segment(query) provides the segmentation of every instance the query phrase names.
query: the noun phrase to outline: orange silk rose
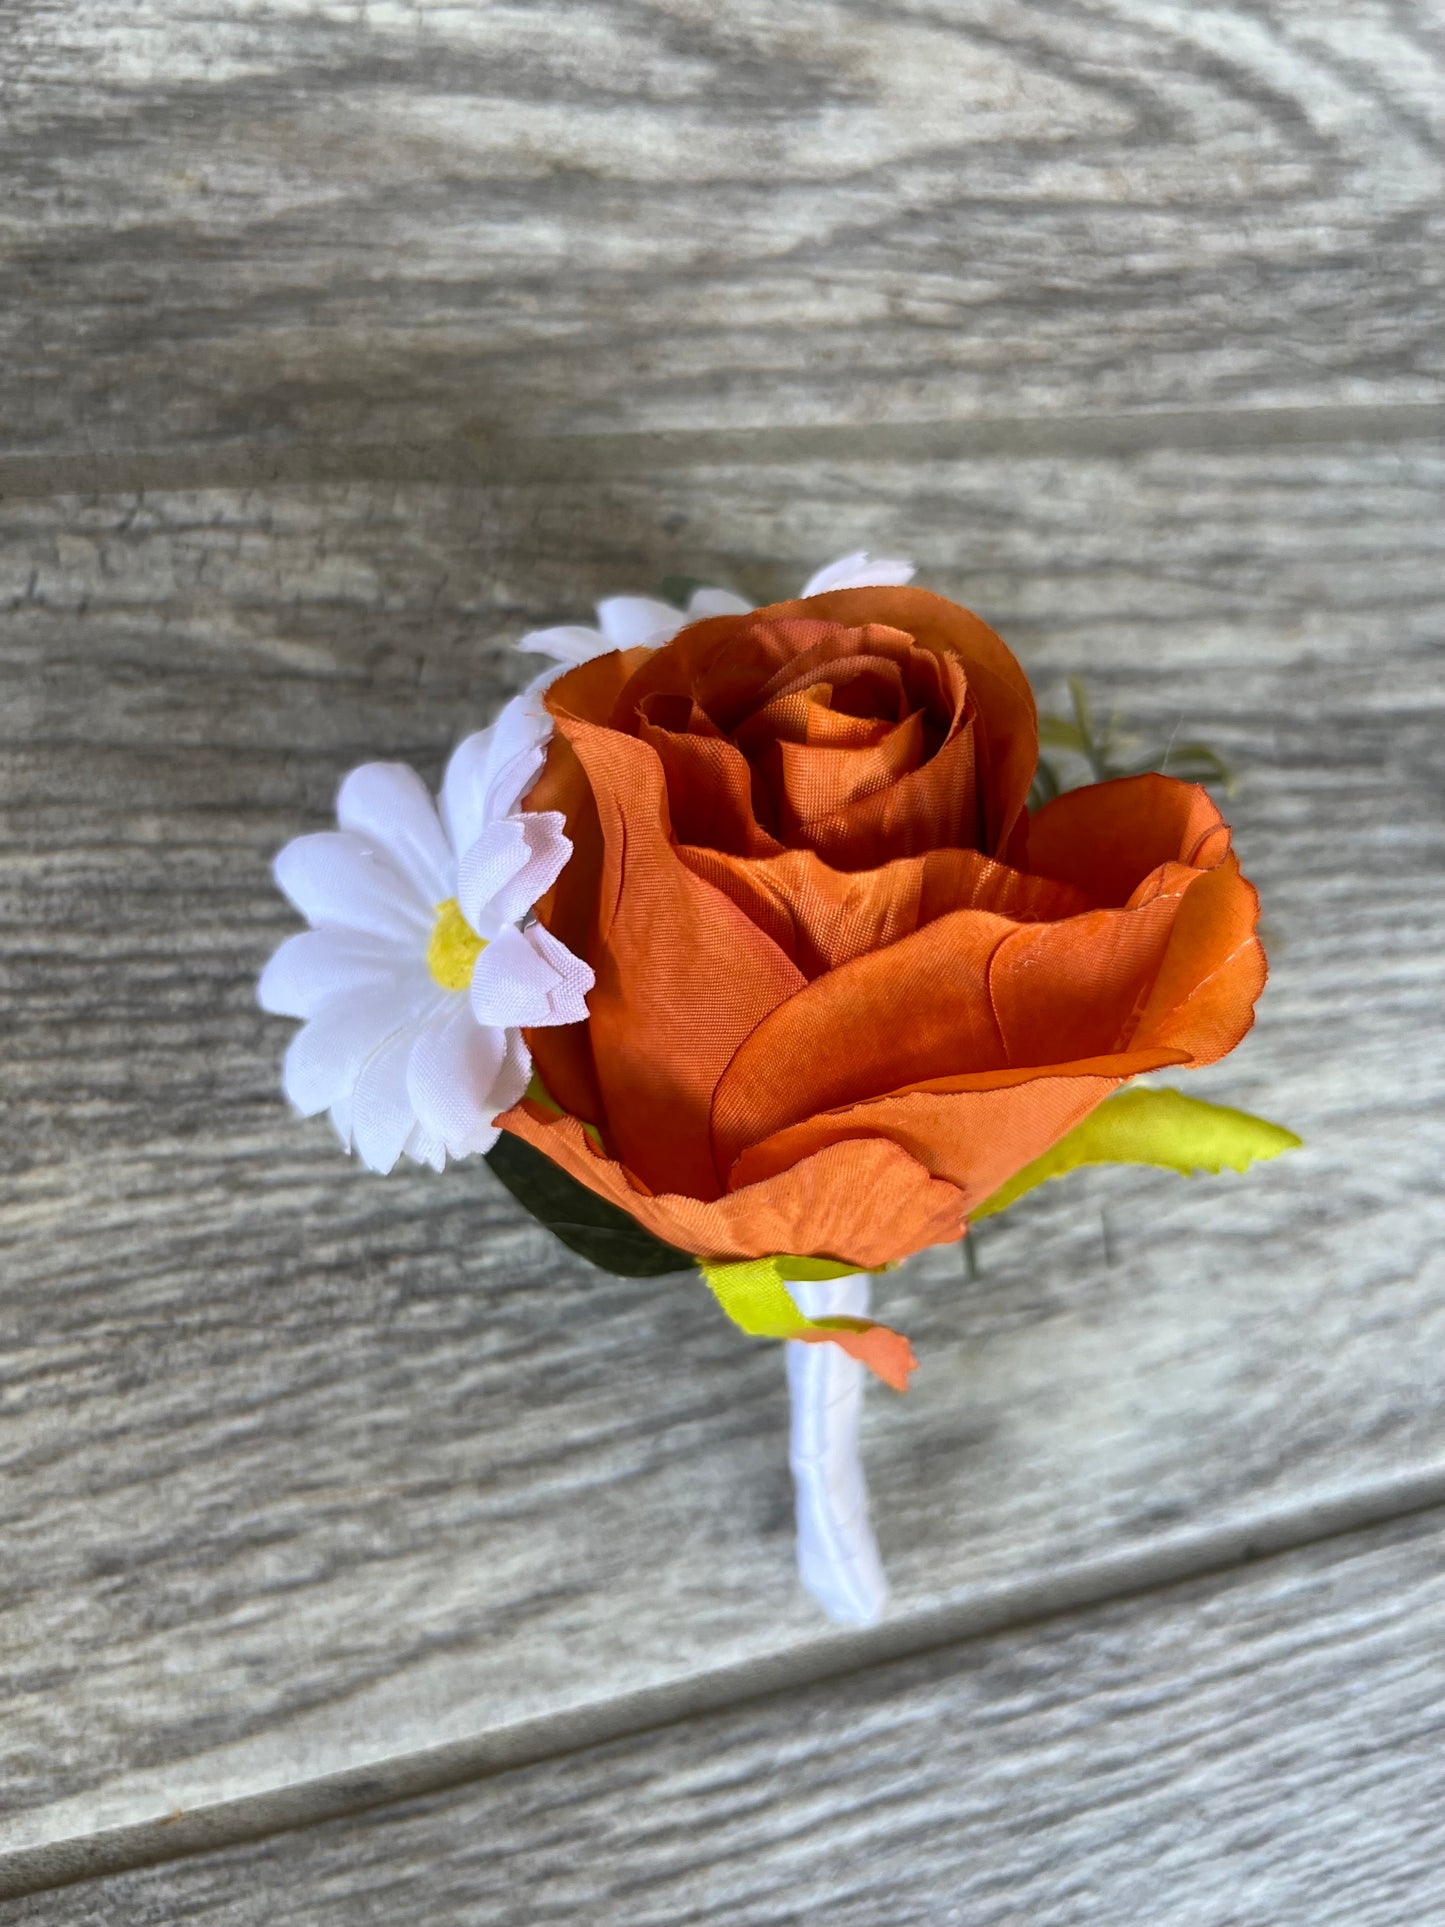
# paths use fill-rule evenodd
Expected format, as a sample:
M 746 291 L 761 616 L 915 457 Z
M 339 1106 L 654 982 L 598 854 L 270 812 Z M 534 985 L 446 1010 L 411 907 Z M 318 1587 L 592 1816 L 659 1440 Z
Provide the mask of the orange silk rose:
M 538 915 L 597 974 L 586 1023 L 525 1033 L 543 1084 L 566 1116 L 529 1097 L 501 1122 L 670 1245 L 716 1260 L 799 1253 L 872 1268 L 961 1234 L 968 1214 L 1134 1074 L 1218 1059 L 1244 1036 L 1265 977 L 1254 889 L 1241 877 L 1227 828 L 1204 789 L 1156 774 L 1120 779 L 1065 793 L 1030 817 L 1026 805 L 1038 749 L 1035 704 L 1022 670 L 1004 643 L 973 614 L 920 588 L 848 589 L 692 624 L 663 646 L 605 654 L 564 674 L 546 694 L 557 730 L 527 809 L 563 811 L 575 853 Z

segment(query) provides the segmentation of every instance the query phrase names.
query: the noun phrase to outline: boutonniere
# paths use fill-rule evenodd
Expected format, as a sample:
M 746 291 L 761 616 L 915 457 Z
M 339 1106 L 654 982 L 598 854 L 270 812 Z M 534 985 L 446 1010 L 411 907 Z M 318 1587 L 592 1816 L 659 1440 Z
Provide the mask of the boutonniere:
M 856 1445 L 864 1369 L 902 1390 L 916 1362 L 906 1337 L 870 1316 L 870 1278 L 1083 1163 L 1138 1161 L 1183 1171 L 1239 1169 L 1299 1142 L 1278 1125 L 1131 1079 L 1215 1062 L 1247 1032 L 1266 974 L 1255 891 L 1241 874 L 1228 827 L 1206 789 L 1164 769 L 1140 768 L 1067 790 L 1040 756 L 1040 727 L 1028 680 L 1004 642 L 970 611 L 913 585 L 911 564 L 853 555 L 819 572 L 796 599 L 756 610 L 726 590 L 698 589 L 685 610 L 641 596 L 602 602 L 597 625 L 544 629 L 520 640 L 550 665 L 452 756 L 437 800 L 404 765 L 366 764 L 341 785 L 336 829 L 298 838 L 276 860 L 277 881 L 311 927 L 279 947 L 259 985 L 264 1008 L 304 1020 L 285 1055 L 284 1089 L 300 1113 L 328 1112 L 341 1142 L 377 1171 L 482 1153 L 518 1199 L 575 1251 L 622 1275 L 691 1274 L 745 1333 L 788 1342 L 801 1575 L 835 1619 L 872 1620 L 886 1598 Z M 1079 691 L 1074 723 L 1048 725 L 1048 742 L 1102 766 Z

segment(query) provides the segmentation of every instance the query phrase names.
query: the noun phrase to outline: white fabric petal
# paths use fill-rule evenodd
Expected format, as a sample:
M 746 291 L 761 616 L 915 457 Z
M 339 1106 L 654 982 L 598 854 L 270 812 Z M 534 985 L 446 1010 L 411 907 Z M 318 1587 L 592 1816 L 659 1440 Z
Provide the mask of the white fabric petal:
M 425 1026 L 413 1045 L 407 1070 L 407 1091 L 420 1125 L 427 1133 L 440 1139 L 454 1158 L 489 1149 L 496 1139 L 495 1114 L 508 1106 L 493 1094 L 506 1060 L 506 1038 L 500 1030 L 475 1023 L 465 999 L 456 996 L 440 1019 Z
M 360 838 L 346 831 L 316 833 L 295 839 L 275 858 L 274 873 L 280 888 L 312 925 L 336 926 L 414 946 L 417 931 L 430 931 L 434 907 L 425 901 L 389 860 L 377 854 Z
M 564 625 L 525 634 L 516 645 L 519 650 L 552 656 L 560 663 L 574 667 L 613 648 L 600 629 L 578 625 Z
M 638 646 L 656 646 L 670 639 L 685 625 L 687 618 L 684 613 L 666 602 L 643 596 L 617 596 L 597 603 L 597 614 L 602 631 L 611 649 L 625 649 Z
M 901 586 L 911 581 L 916 572 L 916 565 L 907 559 L 872 558 L 866 551 L 858 551 L 837 559 L 816 572 L 803 587 L 800 595 L 804 598 L 834 590 L 870 586 Z
M 499 1114 L 509 1109 L 521 1100 L 531 1081 L 533 1067 L 530 1052 L 519 1029 L 510 1029 L 505 1032 L 506 1052 L 503 1065 L 494 1085 L 492 1094 Z
M 519 921 L 556 881 L 571 854 L 573 846 L 564 833 L 565 818 L 560 812 L 550 811 L 511 817 L 491 825 L 463 857 L 459 867 L 458 900 L 463 915 L 477 933 L 491 942 L 505 926 Z
M 399 974 L 399 954 L 395 943 L 333 928 L 304 931 L 284 941 L 268 961 L 258 985 L 258 1000 L 264 1011 L 307 1020 L 334 998 L 359 990 L 395 984 Z
M 419 1122 L 413 1129 L 403 1149 L 403 1155 L 440 1173 L 446 1168 L 446 1146 L 441 1139 L 428 1134 Z
M 694 590 L 690 598 L 686 614 L 689 622 L 727 615 L 739 615 L 751 612 L 755 606 L 734 593 L 720 588 L 701 587 Z
M 283 1087 L 289 1100 L 302 1115 L 309 1116 L 349 1099 L 364 1064 L 387 1039 L 416 1018 L 427 999 L 429 981 L 413 978 L 404 983 L 361 992 L 330 1002 L 295 1035 L 287 1051 L 283 1071 Z
M 540 697 L 553 683 L 569 672 L 574 665 L 564 662 L 551 662 L 526 685 L 524 693 Z
M 512 1027 L 538 1027 L 582 1021 L 587 1015 L 585 995 L 595 983 L 593 970 L 538 924 L 523 932 L 509 926 L 479 954 L 474 967 L 470 993 L 471 1010 L 479 1023 Z
M 549 992 L 549 1023 L 559 1025 L 585 1021 L 589 1015 L 585 999 L 595 985 L 595 972 L 585 961 L 575 956 L 564 944 L 538 923 L 530 926 L 523 934 L 527 943 L 537 951 L 556 974 L 557 982 Z
M 491 726 L 466 738 L 455 751 L 445 772 L 440 811 L 454 850 L 460 854 L 471 847 L 488 823 L 516 808 L 542 767 L 544 746 L 552 734 L 552 719 L 543 705 L 540 690 L 527 690 L 507 703 Z
M 337 816 L 340 827 L 356 834 L 384 853 L 412 883 L 423 901 L 431 906 L 453 894 L 453 854 L 439 820 L 431 794 L 414 770 L 400 763 L 376 763 L 359 766 L 346 777 L 337 796 Z
M 418 1121 L 408 1093 L 408 1063 L 419 1034 L 429 1027 L 426 1019 L 407 1024 L 384 1043 L 366 1061 L 357 1080 L 353 1098 L 352 1135 L 356 1151 L 367 1166 L 383 1175 L 392 1171 Z
M 462 855 L 458 868 L 457 901 L 463 916 L 477 934 L 490 940 L 502 926 L 490 913 L 492 903 L 527 865 L 530 853 L 523 817 L 509 816 L 488 824 Z

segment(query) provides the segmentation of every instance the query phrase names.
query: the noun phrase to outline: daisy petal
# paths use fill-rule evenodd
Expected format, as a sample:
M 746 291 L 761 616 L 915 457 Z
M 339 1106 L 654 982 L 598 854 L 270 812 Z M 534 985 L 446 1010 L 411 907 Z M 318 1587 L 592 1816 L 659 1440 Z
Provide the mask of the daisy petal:
M 490 826 L 463 857 L 459 867 L 458 900 L 462 913 L 477 933 L 491 941 L 505 925 L 519 921 L 556 881 L 571 854 L 572 846 L 564 831 L 565 818 L 560 812 L 550 811 L 505 819 Z
M 520 1030 L 510 1029 L 505 1032 L 506 1042 L 506 1053 L 503 1065 L 494 1084 L 492 1095 L 499 1115 L 520 1101 L 532 1080 L 532 1057 Z
M 433 910 L 387 859 L 375 854 L 366 842 L 346 831 L 315 833 L 292 840 L 275 859 L 274 873 L 280 888 L 312 925 L 338 926 L 368 935 L 411 944 L 418 932 L 430 929 Z
M 803 598 L 834 590 L 870 586 L 900 586 L 911 581 L 916 572 L 916 565 L 907 559 L 872 558 L 866 551 L 858 551 L 837 559 L 815 573 L 800 591 Z
M 353 832 L 384 853 L 411 882 L 424 902 L 432 905 L 452 894 L 453 855 L 441 826 L 430 792 L 414 770 L 400 763 L 372 763 L 354 769 L 343 782 L 337 800 L 337 819 L 341 829 Z
M 455 852 L 467 851 L 489 822 L 512 811 L 530 787 L 542 765 L 545 743 L 550 740 L 552 724 L 538 690 L 529 690 L 510 700 L 489 727 L 466 738 L 453 754 L 446 771 L 441 798 L 442 816 Z
M 487 825 L 462 855 L 458 867 L 457 901 L 463 915 L 478 935 L 491 939 L 501 925 L 490 913 L 492 902 L 528 864 L 530 852 L 522 817 L 504 817 Z
M 552 656 L 559 662 L 573 667 L 609 650 L 613 647 L 599 629 L 577 625 L 566 625 L 527 633 L 516 645 L 519 650 Z
M 329 1003 L 296 1034 L 286 1052 L 282 1085 L 291 1104 L 306 1117 L 349 1099 L 361 1070 L 369 1058 L 387 1039 L 415 1019 L 426 993 L 417 986 L 409 997 L 403 989 L 394 986 L 363 992 Z
M 523 932 L 509 926 L 479 954 L 473 972 L 470 996 L 472 1012 L 479 1023 L 512 1027 L 540 1027 L 580 1021 L 586 1017 L 585 994 L 596 982 L 592 970 L 538 924 Z
M 396 945 L 346 931 L 327 928 L 299 933 L 282 943 L 267 963 L 258 985 L 258 1000 L 264 1011 L 304 1019 L 312 1018 L 332 998 L 364 988 L 379 988 L 396 982 L 399 973 Z
M 493 1094 L 506 1060 L 506 1038 L 500 1030 L 476 1024 L 464 1000 L 456 999 L 443 1015 L 424 1026 L 412 1047 L 407 1068 L 407 1091 L 421 1129 L 443 1142 L 454 1158 L 489 1149 L 496 1139 L 495 1116 L 504 1106 Z
M 557 981 L 549 991 L 550 1024 L 559 1025 L 585 1021 L 589 1015 L 585 999 L 596 983 L 595 973 L 587 963 L 576 956 L 539 922 L 523 933 L 528 944 L 539 953 L 555 974 Z
M 407 1091 L 407 1065 L 421 1027 L 413 1021 L 391 1037 L 368 1058 L 357 1080 L 353 1101 L 352 1135 L 357 1153 L 370 1168 L 384 1175 L 393 1169 L 418 1121 Z
M 419 1122 L 413 1129 L 403 1149 L 403 1155 L 440 1173 L 446 1168 L 446 1146 L 441 1139 L 427 1134 Z
M 686 614 L 689 622 L 715 617 L 749 613 L 754 606 L 738 595 L 720 588 L 701 587 L 694 590 L 690 598 Z
M 625 649 L 637 646 L 656 646 L 671 639 L 685 624 L 687 617 L 672 605 L 652 598 L 636 596 L 619 596 L 604 600 L 596 606 L 599 622 L 610 649 Z

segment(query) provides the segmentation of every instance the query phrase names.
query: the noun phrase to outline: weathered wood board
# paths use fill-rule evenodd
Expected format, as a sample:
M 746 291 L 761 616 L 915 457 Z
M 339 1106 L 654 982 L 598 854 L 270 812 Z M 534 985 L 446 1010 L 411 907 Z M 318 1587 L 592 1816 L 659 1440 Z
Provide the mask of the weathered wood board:
M 1191 1584 L 1030 1626 L 537 1765 L 431 1799 L 32 1898 L 4 1911 L 13 1927 L 357 1927 L 407 1920 L 438 1927 L 712 1923 L 759 1927 L 807 1919 L 871 1926 L 1091 1927 L 1148 1921 L 1151 1927 L 1395 1927 L 1445 1914 L 1445 1859 L 1439 1837 L 1445 1758 L 1440 1743 L 1440 1629 L 1445 1613 L 1445 1520 L 1439 1512 Z
M 363 1768 L 551 1714 L 782 1652 L 814 1657 L 833 1637 L 793 1589 L 781 1358 L 736 1338 L 698 1290 L 606 1279 L 556 1250 L 477 1169 L 375 1180 L 285 1114 L 274 1079 L 287 1028 L 253 1008 L 254 973 L 291 922 L 266 873 L 278 844 L 325 819 L 339 774 L 365 757 L 406 756 L 435 779 L 448 746 L 529 669 L 507 646 L 526 625 L 581 612 L 589 595 L 692 572 L 772 595 L 841 549 L 913 550 L 931 583 L 976 605 L 1015 642 L 1046 699 L 1076 669 L 1150 733 L 1204 735 L 1241 771 L 1230 811 L 1278 953 L 1258 1031 L 1206 1087 L 1296 1125 L 1309 1148 L 1246 1181 L 1087 1174 L 984 1230 L 980 1282 L 939 1252 L 888 1282 L 885 1302 L 926 1361 L 908 1400 L 871 1399 L 865 1447 L 899 1624 L 973 1600 L 1014 1597 L 1100 1557 L 1265 1525 L 1343 1493 L 1388 1507 L 1392 1482 L 1445 1470 L 1441 977 L 1441 457 L 1415 445 L 704 469 L 508 489 L 367 486 L 0 504 L 0 978 L 9 1029 L 0 1067 L 0 1451 L 5 1559 L 0 1634 L 5 1847 L 15 1850 Z
M 593 0 L 587 7 L 274 0 L 6 0 L 0 6 L 0 448 L 87 450 L 241 442 L 417 440 L 471 422 L 512 431 L 916 420 L 942 416 L 1441 400 L 1445 41 L 1433 0 L 1086 0 L 739 0 Z

